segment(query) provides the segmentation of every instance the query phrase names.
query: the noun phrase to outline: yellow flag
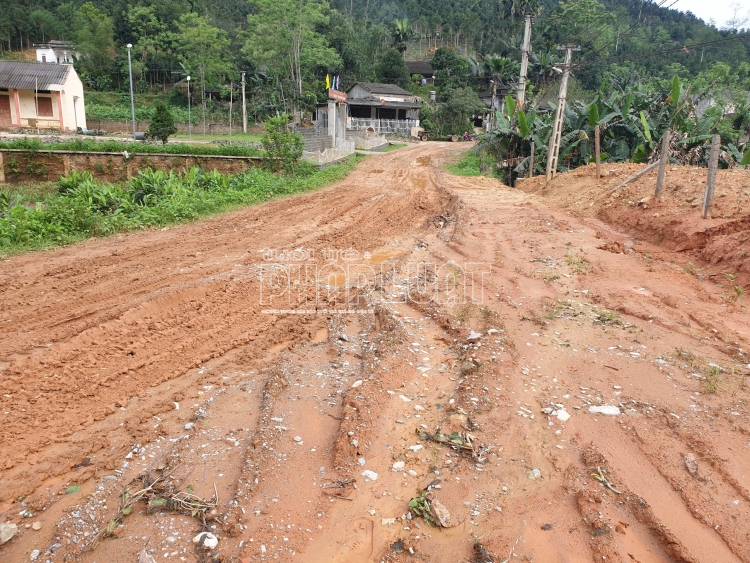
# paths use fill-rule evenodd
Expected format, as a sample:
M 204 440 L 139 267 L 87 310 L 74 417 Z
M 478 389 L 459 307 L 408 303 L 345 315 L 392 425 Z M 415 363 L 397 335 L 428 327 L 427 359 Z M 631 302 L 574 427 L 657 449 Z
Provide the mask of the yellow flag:
M 330 77 L 327 73 L 326 78 L 326 89 L 330 89 L 331 86 L 330 81 Z

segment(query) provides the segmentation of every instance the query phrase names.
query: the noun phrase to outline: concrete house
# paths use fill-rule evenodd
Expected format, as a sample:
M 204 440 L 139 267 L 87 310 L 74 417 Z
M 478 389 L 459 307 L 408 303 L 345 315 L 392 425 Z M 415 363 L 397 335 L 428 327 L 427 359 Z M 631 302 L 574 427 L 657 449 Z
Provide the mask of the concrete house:
M 73 62 L 73 58 L 80 58 L 80 54 L 78 53 L 74 44 L 66 41 L 52 40 L 45 43 L 33 44 L 36 51 L 36 58 L 38 62 L 64 64 Z
M 0 128 L 17 128 L 21 127 L 51 129 L 57 129 L 63 132 L 75 132 L 79 127 L 85 129 L 86 125 L 83 84 L 72 65 L 31 62 L 9 61 L 0 61 Z
M 420 98 L 396 85 L 360 82 L 354 85 L 347 93 L 348 116 L 347 121 L 347 128 L 354 130 L 372 130 L 378 133 L 389 133 L 409 135 L 412 128 L 419 126 L 419 112 L 422 105 Z

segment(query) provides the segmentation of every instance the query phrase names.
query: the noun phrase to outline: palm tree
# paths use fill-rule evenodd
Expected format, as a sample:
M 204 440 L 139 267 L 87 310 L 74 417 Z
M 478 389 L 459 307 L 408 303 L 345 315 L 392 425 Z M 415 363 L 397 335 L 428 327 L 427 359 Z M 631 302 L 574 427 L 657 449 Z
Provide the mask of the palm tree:
M 509 82 L 514 78 L 518 71 L 519 64 L 511 59 L 495 54 L 483 56 L 483 66 L 486 74 L 492 76 L 496 83 L 503 82 Z
M 397 18 L 393 20 L 392 34 L 396 49 L 403 55 L 407 48 L 407 43 L 411 36 L 412 32 L 408 18 L 397 19 Z

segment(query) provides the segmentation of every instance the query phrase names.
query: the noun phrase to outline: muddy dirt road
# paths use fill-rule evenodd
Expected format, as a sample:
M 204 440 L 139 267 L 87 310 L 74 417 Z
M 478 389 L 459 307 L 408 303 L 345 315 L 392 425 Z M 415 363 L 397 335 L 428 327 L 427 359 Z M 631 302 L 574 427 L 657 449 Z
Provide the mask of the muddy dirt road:
M 367 159 L 350 178 L 328 189 L 170 229 L 125 235 L 0 261 L 0 525 L 14 523 L 19 532 L 0 548 L 0 561 L 135 562 L 144 547 L 156 561 L 285 561 L 358 563 L 392 561 L 674 562 L 750 562 L 750 432 L 748 394 L 750 320 L 743 295 L 732 301 L 720 285 L 684 270 L 685 255 L 630 239 L 591 217 L 576 218 L 537 195 L 512 190 L 489 178 L 453 178 L 440 165 L 467 146 L 429 142 Z M 211 551 L 191 541 L 202 530 L 218 536 L 218 546 Z M 408 514 L 411 499 L 436 523 Z M 148 499 L 118 513 L 138 493 Z

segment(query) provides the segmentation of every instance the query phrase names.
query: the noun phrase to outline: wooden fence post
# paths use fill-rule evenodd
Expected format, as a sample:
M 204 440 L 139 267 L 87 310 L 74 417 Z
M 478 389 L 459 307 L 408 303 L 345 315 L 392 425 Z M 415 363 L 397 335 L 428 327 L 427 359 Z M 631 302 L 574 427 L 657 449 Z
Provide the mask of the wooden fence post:
M 531 143 L 531 152 L 529 172 L 529 178 L 532 178 L 534 175 L 534 167 L 535 147 L 535 143 L 533 140 Z
M 4 162 L 3 154 L 4 153 L 0 152 L 0 184 L 5 183 Z
M 600 129 L 599 125 L 596 125 L 594 133 L 595 133 L 595 153 L 596 171 L 596 175 L 597 179 L 601 178 L 601 171 L 600 167 L 601 159 L 600 136 Z
M 718 162 L 720 146 L 720 135 L 713 135 L 711 150 L 710 155 L 708 169 L 708 177 L 705 191 L 702 214 L 704 219 L 711 219 L 712 207 L 718 166 Z
M 655 197 L 659 198 L 662 191 L 665 178 L 666 169 L 669 159 L 669 145 L 671 134 L 670 130 L 667 130 L 662 141 L 660 161 L 655 192 Z

